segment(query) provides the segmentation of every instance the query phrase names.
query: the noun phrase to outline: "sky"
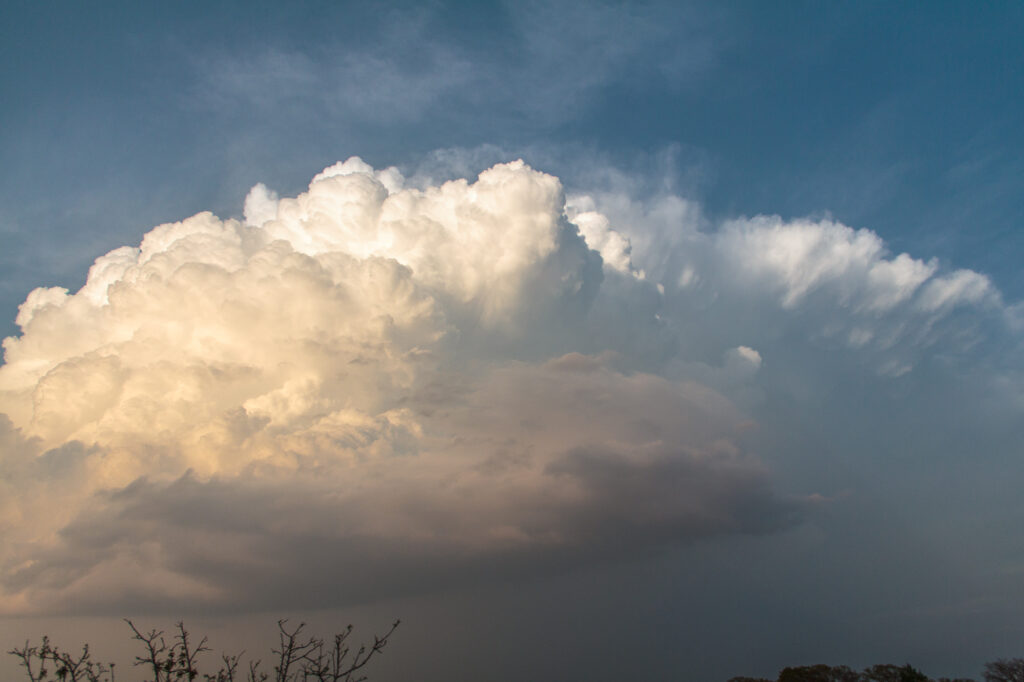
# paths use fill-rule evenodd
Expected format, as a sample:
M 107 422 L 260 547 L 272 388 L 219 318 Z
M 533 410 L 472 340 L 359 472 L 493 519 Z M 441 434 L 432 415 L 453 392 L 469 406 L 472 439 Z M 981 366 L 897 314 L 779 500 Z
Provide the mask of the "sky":
M 1024 96 L 1024 8 L 1014 3 L 423 3 L 9 3 L 0 10 L 0 337 L 0 634 L 4 650 L 45 633 L 69 648 L 84 641 L 129 665 L 125 617 L 166 629 L 182 617 L 221 650 L 271 642 L 277 618 L 305 619 L 325 634 L 352 622 L 361 635 L 404 621 L 370 679 L 724 680 L 739 675 L 773 677 L 783 665 L 912 663 L 933 677 L 979 677 L 983 662 L 1024 654 L 1024 417 Z

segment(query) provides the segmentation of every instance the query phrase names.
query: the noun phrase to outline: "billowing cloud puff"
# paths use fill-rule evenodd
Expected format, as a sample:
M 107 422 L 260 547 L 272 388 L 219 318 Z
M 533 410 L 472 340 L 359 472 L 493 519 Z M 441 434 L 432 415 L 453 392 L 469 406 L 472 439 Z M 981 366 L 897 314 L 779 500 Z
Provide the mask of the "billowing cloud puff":
M 0 608 L 8 612 L 113 609 L 124 605 L 300 603 L 310 595 L 334 603 L 469 578 L 485 568 L 515 571 L 722 534 L 767 532 L 792 524 L 798 506 L 772 493 L 764 467 L 736 443 L 748 419 L 722 391 L 667 370 L 674 342 L 659 315 L 660 291 L 631 264 L 629 240 L 598 214 L 567 210 L 561 182 L 518 161 L 489 168 L 477 178 L 412 189 L 395 169 L 376 171 L 356 158 L 325 169 L 300 196 L 284 199 L 258 184 L 246 199 L 244 221 L 203 214 L 152 229 L 137 248 L 122 247 L 96 260 L 81 290 L 39 289 L 29 295 L 18 314 L 22 335 L 5 340 L 1 381 Z M 759 351 L 741 345 L 728 353 L 722 371 L 742 383 L 757 374 Z M 666 362 L 647 360 L 655 346 Z

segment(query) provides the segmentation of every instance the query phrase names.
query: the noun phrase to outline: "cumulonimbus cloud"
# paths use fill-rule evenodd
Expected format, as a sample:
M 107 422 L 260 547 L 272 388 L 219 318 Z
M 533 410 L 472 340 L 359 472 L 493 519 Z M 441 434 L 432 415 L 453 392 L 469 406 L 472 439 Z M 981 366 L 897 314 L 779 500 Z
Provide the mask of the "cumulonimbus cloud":
M 0 383 L 3 446 L 2 609 L 8 612 L 114 609 L 124 606 L 195 603 L 233 605 L 304 599 L 297 590 L 334 603 L 391 591 L 422 588 L 482 570 L 510 570 L 726 533 L 763 533 L 791 524 L 797 506 L 773 494 L 762 466 L 733 442 L 745 419 L 726 397 L 703 384 L 636 370 L 621 352 L 597 353 L 588 316 L 608 273 L 618 287 L 653 287 L 629 266 L 627 242 L 597 220 L 580 226 L 568 220 L 561 182 L 520 162 L 500 164 L 469 180 L 414 189 L 393 169 L 376 171 L 356 158 L 324 170 L 299 197 L 282 198 L 260 185 L 246 199 L 244 220 L 224 220 L 207 213 L 152 229 L 137 248 L 125 246 L 97 259 L 80 291 L 37 289 L 18 312 L 22 335 L 7 339 Z
M 834 223 L 760 218 L 732 223 L 711 234 L 683 223 L 655 235 L 650 225 L 682 214 L 680 199 L 644 212 L 601 212 L 601 198 L 565 197 L 560 181 L 519 161 L 494 166 L 477 177 L 413 188 L 396 169 L 377 170 L 355 158 L 324 169 L 297 198 L 282 198 L 260 184 L 246 198 L 244 219 L 221 219 L 207 212 L 150 230 L 138 247 L 123 247 L 97 259 L 80 291 L 36 289 L 19 309 L 20 336 L 4 340 L 5 363 L 0 369 L 0 609 L 6 612 L 102 611 L 175 605 L 339 604 L 504 571 L 518 572 L 725 534 L 773 532 L 798 520 L 802 503 L 774 493 L 765 467 L 739 444 L 751 421 L 734 402 L 765 361 L 753 326 L 718 325 L 739 339 L 720 348 L 721 368 L 687 361 L 686 343 L 716 325 L 714 314 L 696 320 L 690 313 L 714 299 L 769 301 L 791 317 L 825 301 L 847 307 L 842 329 L 854 348 L 879 338 L 910 338 L 906 320 L 914 318 L 918 335 L 957 307 L 1002 306 L 997 293 L 985 277 L 965 271 L 944 275 L 935 264 L 887 254 L 878 236 Z

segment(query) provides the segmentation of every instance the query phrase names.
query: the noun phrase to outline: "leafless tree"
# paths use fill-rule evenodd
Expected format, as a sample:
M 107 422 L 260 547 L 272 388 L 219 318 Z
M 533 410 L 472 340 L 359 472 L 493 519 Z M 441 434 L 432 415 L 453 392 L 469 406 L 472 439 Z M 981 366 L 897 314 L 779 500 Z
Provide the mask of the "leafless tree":
M 383 636 L 375 636 L 372 644 L 363 644 L 353 653 L 348 643 L 353 630 L 351 625 L 335 636 L 330 646 L 325 639 L 305 634 L 305 622 L 292 629 L 284 619 L 278 622 L 279 644 L 273 650 L 275 657 L 273 682 L 362 682 L 368 678 L 359 674 L 375 656 L 382 651 L 399 624 L 397 620 Z M 269 682 L 271 677 L 260 669 L 260 660 L 249 661 L 247 670 L 241 667 L 241 653 L 236 655 L 222 654 L 220 668 L 214 673 L 200 673 L 200 656 L 210 650 L 207 636 L 195 641 L 181 621 L 176 624 L 173 636 L 169 642 L 162 630 L 141 630 L 130 620 L 126 619 L 135 640 L 141 644 L 144 653 L 135 657 L 134 665 L 143 667 L 152 677 L 146 682 L 192 682 L 201 679 L 205 682 Z M 92 661 L 88 645 L 77 656 L 61 650 L 44 637 L 40 646 L 33 646 L 28 640 L 23 647 L 16 647 L 9 652 L 19 659 L 31 682 L 114 682 L 114 664 L 104 665 Z
M 278 662 L 275 666 L 275 682 L 286 682 L 291 679 L 291 672 L 292 666 L 305 661 L 308 654 L 314 650 L 319 642 L 316 638 L 311 637 L 307 640 L 302 636 L 302 632 L 305 627 L 305 623 L 300 623 L 296 628 L 289 630 L 287 626 L 287 620 L 278 620 L 279 636 L 279 649 L 272 649 L 273 653 L 278 656 Z
M 51 644 L 48 638 L 44 636 L 40 646 L 31 646 L 28 641 L 23 648 L 14 647 L 9 653 L 19 659 L 31 682 L 43 682 L 49 680 L 51 670 L 57 679 L 63 682 L 114 682 L 114 663 L 106 665 L 92 661 L 88 644 L 84 645 L 80 654 L 74 655 Z
M 145 652 L 143 656 L 135 656 L 134 666 L 148 666 L 153 672 L 153 682 L 169 682 L 171 673 L 174 669 L 176 661 L 174 647 L 168 647 L 161 631 L 153 629 L 145 633 L 139 630 L 130 619 L 124 619 L 134 633 L 133 638 L 143 645 Z
M 253 662 L 250 662 L 249 669 L 249 682 L 266 682 L 268 678 L 267 674 L 258 670 L 261 662 L 259 659 Z
M 318 682 L 361 682 L 367 678 L 363 676 L 355 677 L 356 673 L 365 667 L 374 656 L 383 650 L 391 636 L 400 623 L 397 619 L 382 637 L 375 636 L 373 645 L 361 645 L 352 658 L 348 658 L 352 650 L 347 643 L 353 629 L 350 624 L 344 632 L 334 635 L 332 646 L 328 647 L 323 639 L 309 640 L 314 646 L 304 654 L 301 670 L 304 678 Z
M 9 654 L 17 657 L 24 668 L 31 682 L 39 682 L 46 679 L 47 673 L 46 664 L 49 659 L 50 647 L 48 637 L 44 636 L 40 647 L 31 646 L 27 640 L 23 648 L 14 647 Z
M 239 661 L 241 654 L 237 655 L 222 654 L 222 667 L 214 674 L 204 674 L 204 682 L 235 682 L 238 671 Z

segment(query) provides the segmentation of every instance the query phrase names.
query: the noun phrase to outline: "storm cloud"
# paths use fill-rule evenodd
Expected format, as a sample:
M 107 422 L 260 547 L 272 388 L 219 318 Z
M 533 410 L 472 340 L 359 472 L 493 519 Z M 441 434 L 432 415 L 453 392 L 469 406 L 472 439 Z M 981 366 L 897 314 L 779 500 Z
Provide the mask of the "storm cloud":
M 782 468 L 816 457 L 807 445 L 808 418 L 821 401 L 866 421 L 863 395 L 886 395 L 895 383 L 945 367 L 938 396 L 968 377 L 973 395 L 994 394 L 1011 413 L 1022 395 L 1016 376 L 977 368 L 977 349 L 1016 339 L 1015 314 L 986 276 L 891 252 L 876 234 L 827 219 L 745 218 L 709 227 L 698 206 L 672 195 L 639 200 L 614 190 L 566 193 L 558 179 L 517 161 L 495 165 L 473 179 L 408 180 L 395 168 L 377 170 L 355 157 L 319 172 L 303 194 L 283 198 L 262 184 L 251 188 L 240 220 L 205 213 L 154 228 L 134 247 L 120 247 L 96 260 L 82 289 L 36 288 L 18 310 L 19 336 L 6 339 L 0 386 L 2 457 L 2 607 L 5 613 L 109 613 L 205 606 L 227 609 L 337 606 L 510 576 L 542 574 L 585 563 L 615 561 L 718 537 L 790 530 L 832 501 L 821 477 L 792 477 L 786 493 L 777 491 L 763 450 Z M 866 372 L 871 380 L 849 385 L 850 372 Z M 818 467 L 835 459 L 825 448 Z M 821 388 L 846 381 L 841 393 Z
M 6 339 L 0 387 L 4 439 L 2 601 L 5 613 L 116 611 L 129 605 L 207 604 L 230 608 L 283 604 L 337 605 L 510 571 L 528 572 L 728 534 L 768 533 L 797 524 L 809 500 L 773 493 L 768 470 L 737 441 L 753 425 L 727 393 L 754 376 L 762 359 L 753 347 L 734 348 L 702 379 L 678 368 L 676 332 L 664 322 L 668 293 L 632 264 L 630 240 L 594 211 L 581 215 L 568 209 L 560 181 L 519 161 L 496 165 L 476 178 L 414 188 L 394 169 L 376 170 L 354 157 L 318 173 L 305 193 L 287 199 L 258 184 L 246 199 L 244 221 L 204 213 L 150 230 L 138 247 L 121 247 L 97 259 L 78 293 L 55 287 L 33 290 L 19 310 L 20 336 Z

